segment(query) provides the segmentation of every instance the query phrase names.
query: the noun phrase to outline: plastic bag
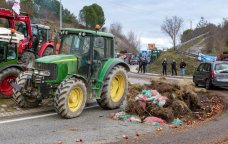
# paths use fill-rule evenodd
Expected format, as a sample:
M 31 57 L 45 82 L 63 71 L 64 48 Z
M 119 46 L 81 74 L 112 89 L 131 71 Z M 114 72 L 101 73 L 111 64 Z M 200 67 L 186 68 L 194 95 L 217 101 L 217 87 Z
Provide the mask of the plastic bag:
M 174 119 L 172 123 L 174 125 L 182 125 L 184 123 L 178 118 L 176 119 Z
M 161 124 L 162 126 L 163 124 L 164 126 L 165 122 L 163 119 L 155 117 L 151 116 L 153 117 L 146 117 L 148 118 L 144 119 L 144 122 L 149 123 L 152 125 L 155 123 L 153 122 L 157 122 Z

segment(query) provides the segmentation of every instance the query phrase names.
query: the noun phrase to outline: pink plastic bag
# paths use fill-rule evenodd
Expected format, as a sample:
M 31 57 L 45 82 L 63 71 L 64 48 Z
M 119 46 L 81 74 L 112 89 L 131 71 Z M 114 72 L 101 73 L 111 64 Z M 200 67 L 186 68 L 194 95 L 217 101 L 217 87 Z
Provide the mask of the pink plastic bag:
M 157 96 L 158 94 L 157 90 L 151 90 L 152 96 Z
M 162 125 L 164 125 L 166 123 L 163 119 L 155 117 L 146 117 L 148 118 L 144 119 L 144 122 L 150 123 L 152 125 L 155 123 L 153 122 L 157 122 L 161 124 Z

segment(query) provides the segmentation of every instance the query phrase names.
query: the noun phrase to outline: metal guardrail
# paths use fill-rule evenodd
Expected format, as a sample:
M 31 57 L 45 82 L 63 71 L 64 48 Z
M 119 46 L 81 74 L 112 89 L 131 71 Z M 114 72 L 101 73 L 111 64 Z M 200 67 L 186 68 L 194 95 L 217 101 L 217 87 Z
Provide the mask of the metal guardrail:
M 194 41 L 209 34 L 209 32 L 202 34 L 187 41 L 178 45 L 177 44 L 177 49 L 178 49 L 182 46 L 192 42 L 193 41 Z
M 187 52 L 181 51 L 177 51 L 177 53 L 189 56 L 196 58 L 198 58 L 198 54 L 195 54 Z

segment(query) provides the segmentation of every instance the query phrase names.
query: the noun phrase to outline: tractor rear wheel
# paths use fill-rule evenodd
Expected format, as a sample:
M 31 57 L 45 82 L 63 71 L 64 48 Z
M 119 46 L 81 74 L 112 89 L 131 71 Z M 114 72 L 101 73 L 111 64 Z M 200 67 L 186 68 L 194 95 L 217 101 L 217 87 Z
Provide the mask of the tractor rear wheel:
M 35 57 L 34 53 L 27 51 L 23 53 L 20 60 L 24 65 L 29 66 L 33 66 L 36 58 Z
M 17 91 L 16 92 L 13 88 L 13 90 L 15 94 L 14 93 L 13 98 L 18 105 L 23 108 L 31 108 L 38 107 L 41 102 L 42 101 L 34 97 L 30 97 L 24 96 L 21 92 Z M 28 74 L 24 72 L 25 73 L 22 73 L 18 76 L 16 80 L 16 84 L 17 84 L 22 87 L 22 90 L 26 88 L 27 79 L 29 75 L 30 74 Z
M 115 66 L 105 79 L 104 84 L 101 95 L 101 99 L 97 99 L 98 104 L 104 109 L 114 109 L 119 108 L 121 104 L 125 98 L 127 94 L 128 90 L 128 79 L 127 72 L 125 68 L 121 66 Z
M 83 81 L 75 78 L 69 78 L 71 79 L 67 79 L 64 81 L 58 86 L 54 100 L 54 106 L 56 110 L 56 111 L 61 117 L 66 118 L 73 118 L 79 116 L 83 110 L 85 106 L 87 98 L 87 94 L 86 87 Z
M 51 47 L 47 47 L 44 52 L 42 56 L 46 56 L 54 54 L 53 53 L 53 48 Z
M 13 88 L 9 83 L 9 81 L 13 80 L 11 81 L 15 82 L 16 78 L 17 78 L 21 71 L 22 70 L 20 70 L 17 68 L 10 67 L 12 68 L 8 68 L 4 70 L 1 72 L 0 73 L 0 97 L 3 98 L 11 98 L 13 94 Z

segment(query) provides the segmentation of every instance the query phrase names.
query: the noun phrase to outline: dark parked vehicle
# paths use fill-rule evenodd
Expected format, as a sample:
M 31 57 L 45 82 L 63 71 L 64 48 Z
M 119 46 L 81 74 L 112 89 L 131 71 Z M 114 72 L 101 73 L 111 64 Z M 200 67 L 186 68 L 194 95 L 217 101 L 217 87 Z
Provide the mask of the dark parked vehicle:
M 137 65 L 138 63 L 138 61 L 139 59 L 135 57 L 136 58 L 132 58 L 130 61 L 130 65 Z
M 213 86 L 226 87 L 228 86 L 228 62 L 226 61 L 218 61 L 214 62 L 209 62 L 201 63 L 196 70 L 193 75 L 193 81 L 197 87 L 199 85 L 203 85 L 207 88 L 205 89 L 211 89 Z

